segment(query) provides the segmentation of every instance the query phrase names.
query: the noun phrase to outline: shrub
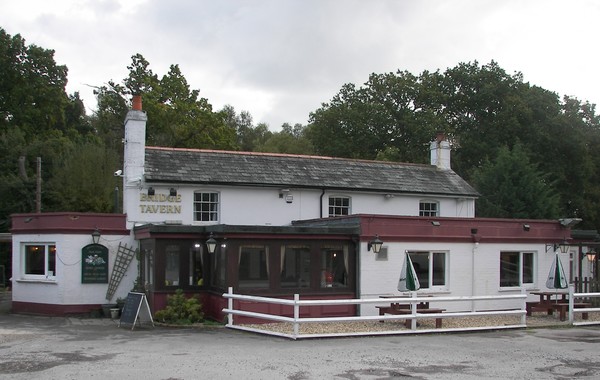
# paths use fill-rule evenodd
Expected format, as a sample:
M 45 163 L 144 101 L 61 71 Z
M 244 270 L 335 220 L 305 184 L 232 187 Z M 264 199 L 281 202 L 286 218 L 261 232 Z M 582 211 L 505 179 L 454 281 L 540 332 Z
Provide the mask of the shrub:
M 198 297 L 194 296 L 189 298 L 185 296 L 182 289 L 177 289 L 175 294 L 167 297 L 167 305 L 165 309 L 160 310 L 155 313 L 155 319 L 159 322 L 173 324 L 184 325 L 202 322 L 204 318 L 204 315 L 202 311 L 202 305 Z

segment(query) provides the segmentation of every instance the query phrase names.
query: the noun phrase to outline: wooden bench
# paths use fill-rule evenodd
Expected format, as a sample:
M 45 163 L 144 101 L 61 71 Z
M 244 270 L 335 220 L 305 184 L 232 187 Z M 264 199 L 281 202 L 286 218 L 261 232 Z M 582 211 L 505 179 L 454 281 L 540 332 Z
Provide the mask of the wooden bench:
M 376 306 L 379 310 L 379 315 L 381 316 L 385 314 L 401 315 L 412 314 L 411 308 L 400 308 L 388 306 Z M 445 309 L 435 308 L 417 308 L 417 314 L 441 313 L 445 311 Z M 442 318 L 435 318 L 436 322 L 436 328 L 442 328 Z M 405 319 L 405 326 L 410 329 L 411 326 L 411 319 Z
M 547 312 L 548 315 L 553 315 L 554 308 L 553 307 L 554 303 L 543 302 L 539 302 L 536 301 L 532 302 L 526 302 L 526 314 L 527 316 L 531 316 L 533 312 L 537 312 L 542 311 Z
M 559 315 L 560 321 L 565 321 L 566 319 L 566 314 L 568 310 L 569 306 L 569 302 L 560 302 L 558 303 L 554 303 L 552 304 L 552 308 L 558 311 Z M 574 304 L 574 308 L 586 308 L 591 307 L 591 303 L 583 302 L 575 302 Z M 587 312 L 582 312 L 582 319 L 586 320 L 590 317 L 589 316 Z

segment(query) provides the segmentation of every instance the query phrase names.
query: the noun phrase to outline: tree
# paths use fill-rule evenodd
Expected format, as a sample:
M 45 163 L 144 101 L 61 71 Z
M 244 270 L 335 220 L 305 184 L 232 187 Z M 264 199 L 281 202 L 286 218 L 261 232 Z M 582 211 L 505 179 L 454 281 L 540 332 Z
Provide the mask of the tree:
M 313 144 L 318 154 L 424 163 L 428 160 L 427 146 L 437 131 L 445 132 L 452 145 L 452 169 L 469 182 L 475 182 L 474 174 L 485 162 L 494 162 L 502 149 L 513 149 L 518 140 L 533 166 L 546 175 L 545 180 L 560 195 L 559 212 L 561 217 L 583 217 L 582 228 L 600 228 L 600 156 L 593 151 L 600 141 L 600 121 L 593 105 L 566 97 L 561 100 L 556 93 L 524 82 L 522 73 L 509 74 L 493 61 L 484 65 L 474 62 L 460 64 L 443 72 L 424 72 L 417 76 L 404 72 L 371 75 L 362 88 L 348 83 L 331 100 L 312 113 L 306 135 Z
M 43 170 L 52 167 L 54 158 L 69 148 L 72 141 L 79 138 L 82 134 L 92 132 L 85 117 L 83 104 L 77 93 L 69 97 L 64 90 L 67 80 L 67 68 L 54 62 L 54 51 L 31 45 L 26 45 L 25 41 L 20 35 L 10 36 L 0 27 L 0 99 L 0 197 L 2 201 L 0 207 L 0 231 L 6 231 L 9 227 L 9 214 L 17 212 L 35 212 L 35 191 L 36 157 L 42 157 L 42 179 L 45 183 L 50 177 L 50 170 Z M 42 193 L 42 204 L 48 204 L 48 198 Z
M 477 202 L 477 215 L 484 217 L 527 218 L 545 219 L 556 218 L 560 217 L 559 197 L 545 175 L 532 165 L 522 145 L 516 144 L 511 151 L 506 147 L 501 148 L 496 158 L 492 161 L 488 161 L 480 168 L 475 171 L 473 178 L 474 186 L 483 195 Z
M 98 119 L 110 120 L 121 117 L 126 110 L 122 105 L 128 105 L 127 97 L 133 94 L 138 94 L 142 96 L 144 110 L 148 115 L 146 139 L 148 145 L 152 145 L 189 148 L 236 149 L 236 139 L 235 130 L 226 125 L 221 114 L 212 110 L 212 106 L 207 99 L 199 97 L 199 90 L 191 90 L 178 65 L 171 65 L 167 74 L 160 78 L 149 69 L 149 64 L 142 55 L 137 54 L 132 57 L 132 64 L 128 66 L 129 74 L 123 81 L 123 86 L 111 81 L 105 86 L 100 87 L 97 92 L 99 100 Z M 107 102 L 100 102 L 103 98 Z
M 56 160 L 51 179 L 47 183 L 47 193 L 50 199 L 54 200 L 52 207 L 58 210 L 66 210 L 82 212 L 112 212 L 116 209 L 114 189 L 120 184 L 120 178 L 115 178 L 113 173 L 118 166 L 119 158 L 115 151 L 106 148 L 101 144 L 95 141 L 87 141 L 75 146 Z
M 313 148 L 311 143 L 304 135 L 305 128 L 300 124 L 296 124 L 292 127 L 289 123 L 283 123 L 281 132 L 271 134 L 271 137 L 262 144 L 257 147 L 257 150 L 263 152 L 297 154 L 308 155 L 313 154 Z

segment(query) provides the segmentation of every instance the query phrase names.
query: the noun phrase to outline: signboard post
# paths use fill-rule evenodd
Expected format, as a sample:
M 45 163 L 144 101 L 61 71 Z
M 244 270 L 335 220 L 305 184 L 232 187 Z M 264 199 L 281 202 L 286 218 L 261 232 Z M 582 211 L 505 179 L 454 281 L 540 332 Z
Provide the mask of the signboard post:
M 100 283 L 108 283 L 108 265 L 109 260 L 108 255 L 108 248 L 100 244 L 90 244 L 82 248 L 82 273 L 81 282 L 85 284 Z
M 154 324 L 145 293 L 130 292 L 127 297 L 122 311 L 119 326 L 124 323 L 131 324 L 133 330 L 137 321 L 141 326 L 142 319 L 150 321 L 154 328 Z

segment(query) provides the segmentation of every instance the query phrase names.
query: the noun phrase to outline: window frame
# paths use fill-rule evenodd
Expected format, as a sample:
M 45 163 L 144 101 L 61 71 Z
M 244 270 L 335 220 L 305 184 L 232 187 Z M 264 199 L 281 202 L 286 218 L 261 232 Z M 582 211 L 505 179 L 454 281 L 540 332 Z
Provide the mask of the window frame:
M 27 242 L 21 244 L 21 275 L 23 279 L 46 280 L 46 279 L 55 280 L 57 275 L 56 271 L 57 253 L 57 247 L 55 242 Z M 43 247 L 44 251 L 44 273 L 42 274 L 27 273 L 27 257 L 28 251 L 27 247 Z M 50 262 L 51 252 L 54 257 L 52 265 Z M 53 265 L 53 270 L 50 269 Z
M 198 190 L 194 191 L 193 206 L 193 219 L 194 223 L 220 223 L 221 199 L 221 194 L 219 191 L 205 190 Z M 197 200 L 197 195 L 204 196 L 202 195 L 208 194 L 211 199 L 207 201 L 201 200 Z M 204 214 L 208 214 L 208 220 L 198 219 L 198 215 L 202 216 Z M 202 209 L 202 205 L 208 205 L 209 210 L 203 211 Z M 216 196 L 216 201 L 212 201 L 212 196 Z M 211 215 L 215 215 L 215 219 L 211 219 Z M 213 210 L 211 205 L 215 205 Z
M 498 270 L 499 280 L 498 284 L 500 289 L 505 290 L 510 289 L 531 288 L 535 287 L 536 280 L 537 259 L 537 255 L 535 251 L 500 251 L 499 258 L 499 266 Z M 518 276 L 518 285 L 502 285 L 503 280 L 502 275 L 503 271 L 502 262 L 503 264 L 502 258 L 503 254 L 518 254 L 518 267 L 519 271 Z M 524 282 L 524 263 L 523 256 L 525 255 L 531 255 L 531 266 L 530 270 L 531 282 Z
M 238 288 L 243 289 L 269 289 L 271 285 L 270 283 L 271 273 L 269 254 L 269 246 L 261 244 L 241 244 L 238 249 L 238 259 L 237 274 Z M 255 269 L 258 269 L 259 274 L 259 278 L 255 280 L 248 278 L 242 278 L 241 274 L 242 262 L 250 264 L 250 266 L 258 264 Z M 267 277 L 263 279 L 263 270 Z M 254 256 L 258 256 L 258 262 L 255 261 L 257 257 Z M 252 270 L 248 270 L 245 272 L 252 272 Z
M 439 201 L 433 200 L 420 200 L 419 203 L 419 216 L 432 217 L 439 217 L 440 215 L 440 205 Z M 432 211 L 431 206 L 435 206 L 435 211 Z M 424 207 L 424 206 L 428 206 L 429 208 Z
M 328 198 L 328 217 L 335 217 L 351 215 L 352 209 L 351 210 L 352 202 L 350 196 L 338 195 L 330 195 Z M 339 205 L 335 203 L 339 199 L 343 203 Z M 346 200 L 347 205 L 343 204 Z M 338 210 L 343 212 L 337 213 Z M 345 214 L 343 213 L 344 209 L 346 212 Z M 332 200 L 335 204 L 332 205 Z M 333 213 L 332 211 L 333 208 Z
M 416 250 L 407 252 L 411 258 L 414 267 L 417 260 L 414 260 L 414 255 L 422 255 L 427 254 L 428 268 L 428 277 L 427 281 L 428 287 L 424 287 L 424 282 L 419 278 L 419 281 L 421 286 L 420 290 L 431 291 L 429 292 L 448 291 L 449 289 L 449 251 L 437 250 L 425 251 L 427 250 Z M 433 285 L 435 279 L 434 276 L 435 269 L 434 256 L 442 253 L 443 257 L 443 275 L 444 285 Z M 419 277 L 419 273 L 416 274 Z

